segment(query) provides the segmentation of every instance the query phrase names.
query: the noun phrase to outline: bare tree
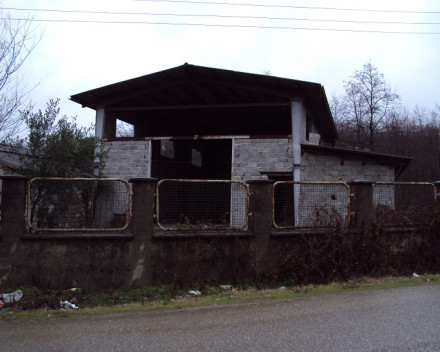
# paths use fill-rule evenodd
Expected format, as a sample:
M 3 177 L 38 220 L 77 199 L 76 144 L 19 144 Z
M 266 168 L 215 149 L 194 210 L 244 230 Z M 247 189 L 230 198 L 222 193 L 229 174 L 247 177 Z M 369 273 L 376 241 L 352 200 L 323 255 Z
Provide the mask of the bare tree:
M 345 95 L 342 99 L 342 103 L 343 109 L 340 113 L 339 124 L 342 124 L 351 131 L 358 143 L 366 142 L 374 146 L 377 135 L 383 128 L 386 122 L 392 115 L 394 109 L 400 101 L 400 97 L 394 92 L 391 89 L 385 80 L 383 74 L 369 62 L 363 65 L 363 69 L 355 71 L 349 81 L 345 82 Z
M 1 17 L 0 30 L 0 142 L 4 142 L 18 133 L 24 121 L 22 115 L 18 111 L 22 109 L 30 110 L 30 103 L 28 99 L 30 91 L 23 83 L 23 78 L 19 75 L 19 71 L 37 44 L 41 36 L 36 33 L 36 28 L 33 24 L 31 16 L 26 20 L 14 20 L 7 14 L 0 12 Z
M 340 97 L 333 93 L 331 97 L 330 104 L 330 108 L 338 133 L 339 137 L 343 140 L 348 141 L 352 141 L 352 131 L 353 129 L 349 119 L 346 118 L 347 113 L 347 109 L 345 97 Z

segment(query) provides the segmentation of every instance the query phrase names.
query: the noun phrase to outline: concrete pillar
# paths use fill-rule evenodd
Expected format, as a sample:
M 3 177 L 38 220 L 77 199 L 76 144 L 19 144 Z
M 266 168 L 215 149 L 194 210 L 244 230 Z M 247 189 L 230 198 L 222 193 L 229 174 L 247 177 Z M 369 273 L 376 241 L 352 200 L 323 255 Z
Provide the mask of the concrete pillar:
M 374 219 L 373 208 L 373 186 L 374 182 L 370 181 L 353 181 L 348 183 L 350 187 L 350 209 L 351 213 L 350 222 L 350 226 L 357 228 L 361 228 L 370 227 L 373 223 Z
M 106 113 L 104 108 L 100 108 L 96 110 L 95 136 L 98 138 L 116 138 L 116 118 L 108 115 Z
M 436 191 L 436 204 L 434 204 L 438 207 L 440 207 L 440 181 L 434 181 L 433 183 L 435 187 Z
M 133 178 L 128 180 L 132 185 L 132 208 L 131 229 L 134 237 L 134 241 L 130 255 L 132 268 L 133 268 L 132 275 L 129 279 L 128 286 L 135 287 L 152 284 L 153 277 L 152 273 L 153 269 L 152 254 L 152 245 L 154 218 L 154 197 L 157 179 L 149 178 Z
M 306 113 L 303 104 L 301 100 L 291 100 L 291 117 L 292 135 L 293 157 L 293 181 L 301 181 L 301 176 L 300 172 L 301 168 L 301 143 L 305 141 L 306 125 Z M 295 224 L 299 224 L 299 212 L 300 194 L 301 192 L 299 183 L 294 186 L 294 193 L 293 197 L 294 201 L 294 212 Z
M 268 258 L 268 249 L 270 241 L 272 226 L 272 196 L 273 180 L 252 180 L 247 182 L 249 185 L 249 209 L 251 213 L 249 224 L 249 230 L 255 235 L 255 274 L 257 281 L 260 276 L 264 274 L 267 267 L 266 262 Z

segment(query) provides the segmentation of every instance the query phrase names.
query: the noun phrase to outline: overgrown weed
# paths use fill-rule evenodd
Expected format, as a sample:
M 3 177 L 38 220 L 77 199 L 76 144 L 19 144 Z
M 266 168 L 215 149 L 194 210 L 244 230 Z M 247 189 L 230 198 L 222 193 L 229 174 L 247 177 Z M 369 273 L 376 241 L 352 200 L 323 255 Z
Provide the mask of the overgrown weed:
M 315 284 L 258 288 L 250 286 L 242 288 L 238 287 L 232 287 L 228 289 L 217 287 L 208 287 L 201 291 L 200 295 L 189 294 L 189 290 L 177 290 L 172 286 L 144 287 L 127 291 L 115 291 L 87 293 L 80 290 L 72 291 L 54 291 L 44 290 L 33 287 L 20 287 L 24 294 L 23 298 L 15 304 L 8 306 L 11 310 L 7 313 L 0 313 L 0 319 L 7 319 L 13 317 L 21 317 L 35 319 L 41 319 L 127 312 L 162 309 L 166 308 L 175 309 L 200 306 L 246 302 L 261 300 L 290 298 L 359 290 L 384 289 L 406 286 L 433 284 L 440 284 L 440 274 L 433 275 L 420 275 L 420 277 L 392 277 L 372 278 L 366 277 L 356 278 L 342 282 L 333 282 L 329 284 Z M 80 310 L 66 310 L 60 309 L 59 300 L 69 300 L 79 306 Z

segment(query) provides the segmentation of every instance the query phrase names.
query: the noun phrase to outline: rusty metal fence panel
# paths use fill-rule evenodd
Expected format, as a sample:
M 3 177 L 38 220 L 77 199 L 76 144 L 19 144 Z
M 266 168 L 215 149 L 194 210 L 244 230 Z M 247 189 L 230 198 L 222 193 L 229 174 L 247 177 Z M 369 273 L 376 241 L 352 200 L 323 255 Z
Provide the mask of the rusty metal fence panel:
M 114 178 L 103 179 L 99 178 L 47 178 L 40 177 L 31 179 L 28 185 L 27 216 L 27 224 L 30 230 L 39 231 L 121 231 L 128 227 L 130 219 L 130 189 L 128 184 L 125 180 Z
M 222 180 L 197 180 L 175 179 L 164 179 L 158 182 L 156 190 L 156 218 L 158 226 L 164 230 L 222 230 L 245 229 L 248 224 L 248 190 L 246 184 L 240 181 Z
M 323 181 L 319 182 L 311 181 L 280 181 L 274 183 L 273 190 L 273 226 L 280 229 L 297 228 L 316 228 L 333 227 L 339 224 L 348 225 L 350 212 L 350 195 L 349 186 L 343 182 L 331 182 Z
M 437 200 L 437 194 L 435 184 L 424 182 L 378 182 L 373 185 L 373 201 L 375 221 L 382 224 L 393 226 L 406 226 L 419 223 L 429 219 L 433 214 L 433 210 Z

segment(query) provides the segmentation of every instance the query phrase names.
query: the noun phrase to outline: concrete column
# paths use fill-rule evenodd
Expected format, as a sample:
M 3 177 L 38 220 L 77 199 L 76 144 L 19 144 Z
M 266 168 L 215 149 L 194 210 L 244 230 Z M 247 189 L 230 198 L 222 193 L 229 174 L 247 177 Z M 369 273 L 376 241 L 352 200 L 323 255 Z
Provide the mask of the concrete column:
M 100 108 L 96 110 L 95 134 L 96 138 L 116 138 L 116 118 L 111 116 L 107 115 L 104 108 Z
M 104 138 L 105 112 L 104 108 L 98 108 L 100 109 L 96 109 L 95 126 L 95 137 L 100 138 Z
M 350 210 L 352 215 L 350 219 L 350 226 L 357 228 L 361 228 L 370 227 L 373 223 L 374 219 L 373 212 L 373 186 L 374 182 L 368 181 L 354 181 L 348 183 L 350 187 Z
M 301 152 L 301 143 L 305 142 L 306 119 L 306 113 L 303 104 L 301 100 L 292 100 L 291 105 L 291 117 L 292 133 L 293 155 L 293 165 L 294 181 L 300 181 Z
M 247 182 L 249 185 L 249 191 L 250 195 L 249 200 L 249 209 L 251 213 L 249 224 L 249 228 L 255 237 L 255 274 L 257 281 L 260 276 L 264 274 L 267 267 L 266 263 L 268 259 L 268 250 L 272 227 L 272 196 L 273 180 L 252 180 Z
M 300 172 L 301 168 L 301 143 L 305 141 L 306 125 L 306 113 L 303 104 L 301 100 L 291 100 L 291 116 L 292 134 L 293 156 L 293 181 L 301 181 L 301 176 Z M 294 212 L 295 224 L 299 224 L 299 211 L 300 195 L 301 191 L 300 189 L 300 185 L 294 185 L 294 193 L 293 197 L 294 201 Z
M 157 179 L 149 178 L 133 178 L 128 180 L 132 185 L 132 209 L 131 228 L 134 238 L 134 243 L 130 256 L 133 269 L 132 276 L 129 280 L 128 286 L 135 287 L 152 284 L 153 277 L 152 273 L 153 269 L 152 256 L 152 245 L 154 218 L 154 197 Z
M 25 215 L 27 178 L 22 176 L 14 175 L 5 175 L 0 177 L 2 181 L 2 188 L 0 214 L 1 215 L 0 228 L 0 284 L 10 280 L 11 270 L 12 264 L 14 260 L 17 247 L 20 241 L 20 237 L 25 233 Z
M 440 207 L 440 181 L 434 181 L 433 183 L 435 187 L 436 191 L 436 204 L 434 204 L 438 207 Z

